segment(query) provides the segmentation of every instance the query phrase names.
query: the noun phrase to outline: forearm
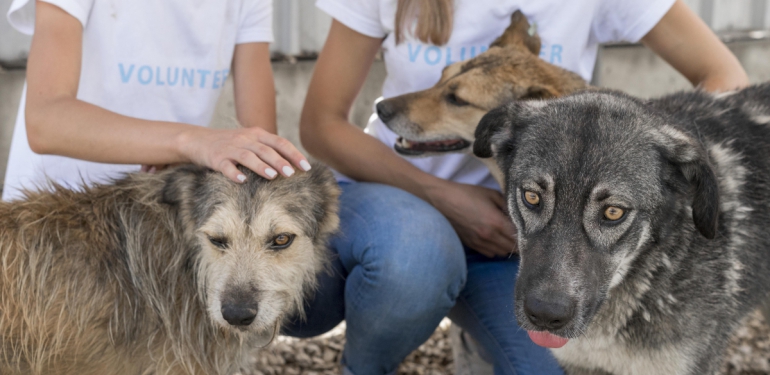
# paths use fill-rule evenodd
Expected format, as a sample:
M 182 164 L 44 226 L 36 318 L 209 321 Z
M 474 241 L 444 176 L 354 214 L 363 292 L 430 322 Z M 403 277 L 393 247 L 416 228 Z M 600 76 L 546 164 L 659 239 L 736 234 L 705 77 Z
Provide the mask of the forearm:
M 96 162 L 122 164 L 167 164 L 188 162 L 181 152 L 180 147 L 186 134 L 201 130 L 202 128 L 186 124 L 141 120 L 120 115 L 71 97 L 63 97 L 49 100 L 30 99 L 26 108 L 27 132 L 28 140 L 33 151 L 43 154 L 54 154 Z
M 239 123 L 245 127 L 259 127 L 273 134 L 277 134 L 276 115 L 276 103 L 274 81 L 270 58 L 269 45 L 265 43 L 245 43 L 236 46 L 233 59 L 234 92 L 236 112 Z
M 356 180 L 381 183 L 397 187 L 407 191 L 431 203 L 436 190 L 440 189 L 446 182 L 421 170 L 394 153 L 392 149 L 375 138 L 365 133 L 353 125 L 341 119 L 319 120 L 316 126 L 300 126 L 303 146 L 314 156 L 338 171 Z

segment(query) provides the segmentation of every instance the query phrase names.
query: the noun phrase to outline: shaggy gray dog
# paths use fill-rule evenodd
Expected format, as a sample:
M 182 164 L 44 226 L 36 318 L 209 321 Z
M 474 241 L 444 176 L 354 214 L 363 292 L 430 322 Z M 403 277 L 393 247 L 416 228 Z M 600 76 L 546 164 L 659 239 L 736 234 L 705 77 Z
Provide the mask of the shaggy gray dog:
M 509 213 L 518 229 L 518 243 L 521 261 L 515 296 L 517 320 L 535 342 L 549 348 L 571 374 L 713 374 L 718 371 L 728 339 L 740 320 L 767 299 L 770 283 L 770 85 L 766 84 L 716 96 L 701 92 L 681 93 L 645 102 L 617 92 L 585 92 L 546 102 L 515 102 L 486 114 L 476 131 L 475 154 L 481 157 L 494 156 L 504 175 Z
M 244 169 L 248 181 L 236 185 L 220 174 L 201 167 L 183 166 L 156 175 L 132 174 L 111 184 L 89 187 L 78 193 L 55 186 L 52 192 L 29 192 L 25 200 L 0 204 L 0 374 L 225 374 L 238 369 L 246 351 L 270 343 L 285 317 L 301 312 L 303 297 L 314 288 L 317 274 L 327 265 L 326 239 L 338 226 L 337 208 L 338 188 L 330 172 L 318 164 L 309 172 L 268 181 Z

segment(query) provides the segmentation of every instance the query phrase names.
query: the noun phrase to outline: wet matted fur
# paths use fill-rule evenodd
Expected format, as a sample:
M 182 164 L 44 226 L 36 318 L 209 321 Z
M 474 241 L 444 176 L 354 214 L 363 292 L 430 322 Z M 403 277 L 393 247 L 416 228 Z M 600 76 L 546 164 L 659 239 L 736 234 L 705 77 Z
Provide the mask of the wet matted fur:
M 770 282 L 770 83 L 727 94 L 716 95 L 695 91 L 644 101 L 616 92 L 586 92 L 548 101 L 514 102 L 487 113 L 478 126 L 474 151 L 480 157 L 494 156 L 505 175 L 508 209 L 517 229 L 521 263 L 515 291 L 516 317 L 522 327 L 553 342 L 560 336 L 571 340 L 552 352 L 571 374 L 717 374 L 729 337 L 743 317 L 767 299 Z
M 444 68 L 439 82 L 432 88 L 387 99 L 377 103 L 378 117 L 400 137 L 394 148 L 399 153 L 406 156 L 425 156 L 451 152 L 469 152 L 474 139 L 474 132 L 482 116 L 490 110 L 513 100 L 527 100 L 555 98 L 587 88 L 587 83 L 578 75 L 545 61 L 539 57 L 541 41 L 521 11 L 512 13 L 510 26 L 491 45 L 487 51 L 471 59 L 455 63 Z M 487 165 L 498 180 L 501 176 L 495 164 L 490 161 Z
M 0 374 L 154 374 L 225 374 L 238 369 L 245 353 L 272 340 L 285 316 L 301 312 L 303 297 L 315 287 L 317 273 L 327 266 L 326 239 L 338 227 L 337 204 L 339 189 L 330 172 L 318 164 L 309 172 L 268 181 L 244 169 L 248 181 L 236 185 L 220 174 L 198 166 L 182 166 L 156 175 L 133 174 L 107 185 L 99 185 L 76 192 L 56 187 L 53 192 L 28 193 L 26 200 L 0 204 Z

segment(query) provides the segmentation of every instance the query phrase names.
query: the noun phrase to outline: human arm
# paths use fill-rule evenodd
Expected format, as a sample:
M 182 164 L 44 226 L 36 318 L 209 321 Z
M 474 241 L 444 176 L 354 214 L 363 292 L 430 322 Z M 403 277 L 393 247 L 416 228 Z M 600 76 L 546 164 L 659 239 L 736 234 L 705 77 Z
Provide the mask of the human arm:
M 310 153 L 342 173 L 357 180 L 384 183 L 408 191 L 432 204 L 448 218 L 465 244 L 486 255 L 506 255 L 515 249 L 515 243 L 511 235 L 516 231 L 510 221 L 503 213 L 504 201 L 498 192 L 486 188 L 455 183 L 438 178 L 422 171 L 394 153 L 392 149 L 348 122 L 348 115 L 354 101 L 365 80 L 382 40 L 361 34 L 334 20 L 324 47 L 319 56 L 304 105 L 300 122 L 300 135 L 304 146 Z
M 236 45 L 233 60 L 233 75 L 236 116 L 240 124 L 245 127 L 259 127 L 273 134 L 277 134 L 275 88 L 270 58 L 269 43 L 246 43 Z
M 181 123 L 143 120 L 121 115 L 77 99 L 81 65 L 83 28 L 80 22 L 57 6 L 41 1 L 36 1 L 35 29 L 27 69 L 27 99 L 25 112 L 28 140 L 33 151 L 44 154 L 54 154 L 103 163 L 160 165 L 190 162 L 203 165 L 222 172 L 235 181 L 242 180 L 235 164 L 241 164 L 261 175 L 270 178 L 269 168 L 281 171 L 291 162 L 298 166 L 304 158 L 295 148 L 277 148 L 282 158 L 273 165 L 266 157 L 265 162 L 261 159 L 278 137 L 260 128 L 251 128 L 231 130 L 217 130 Z
M 694 85 L 709 91 L 728 91 L 744 87 L 749 84 L 747 74 L 737 59 L 700 18 L 680 0 L 676 0 L 674 4 L 658 23 L 641 39 L 642 43 L 664 59 L 683 75 Z

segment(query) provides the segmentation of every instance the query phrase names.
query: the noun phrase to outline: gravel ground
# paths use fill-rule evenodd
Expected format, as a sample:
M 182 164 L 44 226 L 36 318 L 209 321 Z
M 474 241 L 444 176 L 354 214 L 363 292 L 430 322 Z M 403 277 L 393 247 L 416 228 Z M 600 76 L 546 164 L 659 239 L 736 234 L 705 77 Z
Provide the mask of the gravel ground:
M 256 354 L 252 359 L 252 368 L 238 375 L 325 375 L 340 374 L 339 361 L 344 342 L 344 325 L 340 325 L 332 331 L 317 338 L 301 340 L 280 336 L 272 346 Z M 737 331 L 729 349 L 722 373 L 726 375 L 751 375 L 770 374 L 770 329 L 759 312 L 749 315 L 742 328 Z M 450 341 L 448 336 L 450 324 L 448 320 L 444 320 L 429 340 L 406 358 L 399 369 L 399 375 L 448 375 L 454 373 Z

